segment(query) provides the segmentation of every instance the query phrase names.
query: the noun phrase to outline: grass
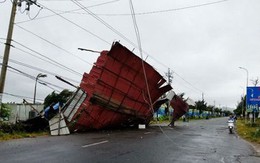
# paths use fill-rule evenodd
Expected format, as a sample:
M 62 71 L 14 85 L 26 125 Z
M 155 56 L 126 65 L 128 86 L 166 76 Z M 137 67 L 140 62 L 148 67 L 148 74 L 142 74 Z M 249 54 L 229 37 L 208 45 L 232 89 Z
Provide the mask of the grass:
M 253 125 L 249 123 L 246 123 L 245 120 L 241 119 L 238 119 L 236 124 L 237 128 L 237 132 L 239 135 L 240 136 L 245 139 L 251 142 L 253 142 L 259 144 L 260 144 L 260 119 L 257 119 L 256 123 Z
M 49 133 L 46 131 L 28 132 L 25 127 L 24 125 L 17 123 L 18 124 L 5 123 L 0 121 L 0 141 L 4 141 L 14 139 L 26 138 L 30 138 L 38 136 L 48 135 Z
M 37 132 L 28 133 L 26 132 L 17 132 L 9 133 L 5 133 L 1 131 L 0 132 L 0 142 L 3 141 L 5 141 L 13 139 L 27 138 L 31 138 L 39 136 L 42 136 L 49 135 L 49 133 L 45 131 Z

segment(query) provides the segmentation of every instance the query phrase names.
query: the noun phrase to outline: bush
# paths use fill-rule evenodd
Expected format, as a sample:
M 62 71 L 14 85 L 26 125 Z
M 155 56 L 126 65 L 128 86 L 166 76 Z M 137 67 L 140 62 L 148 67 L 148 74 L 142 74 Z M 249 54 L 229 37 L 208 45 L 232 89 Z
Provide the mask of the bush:
M 20 124 L 12 124 L 8 123 L 0 122 L 0 132 L 5 133 L 9 133 L 20 132 L 24 132 L 25 130 L 24 126 Z
M 256 129 L 256 131 L 251 133 L 253 138 L 260 138 L 260 129 L 258 129 L 260 128 Z
M 168 121 L 169 120 L 169 116 L 161 116 L 160 118 L 159 116 L 159 121 Z
M 7 106 L 7 105 L 2 103 L 0 107 L 0 121 L 2 119 L 9 118 L 9 117 L 11 114 L 11 108 Z

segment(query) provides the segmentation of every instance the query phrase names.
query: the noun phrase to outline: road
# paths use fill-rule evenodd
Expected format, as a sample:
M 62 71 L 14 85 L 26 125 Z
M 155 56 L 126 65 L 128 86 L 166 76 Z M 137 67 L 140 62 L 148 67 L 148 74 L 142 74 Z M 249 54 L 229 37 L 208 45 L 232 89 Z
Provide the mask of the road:
M 238 137 L 236 134 L 229 134 L 227 129 L 226 118 L 216 118 L 218 119 L 200 120 L 185 122 L 177 122 L 176 127 L 172 128 L 165 125 L 155 126 L 151 126 L 146 129 L 119 130 L 91 132 L 82 134 L 74 134 L 66 136 L 46 136 L 34 138 L 19 139 L 4 142 L 0 142 L 0 162 L 11 163 L 17 162 L 22 163 L 38 162 L 61 163 L 78 163 L 82 162 L 87 163 L 105 162 L 114 163 L 128 163 L 140 162 L 144 163 L 148 162 L 165 163 L 171 162 L 184 163 L 245 163 L 260 163 L 260 157 L 256 155 L 251 145 Z

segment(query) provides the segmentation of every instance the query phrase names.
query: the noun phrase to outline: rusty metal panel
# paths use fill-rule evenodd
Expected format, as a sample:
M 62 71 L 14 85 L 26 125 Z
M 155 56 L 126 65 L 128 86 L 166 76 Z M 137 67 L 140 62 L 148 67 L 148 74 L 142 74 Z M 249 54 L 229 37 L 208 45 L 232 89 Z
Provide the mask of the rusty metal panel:
M 173 115 L 173 121 L 177 120 L 178 119 L 188 111 L 189 107 L 187 103 L 180 97 L 176 95 L 175 95 L 171 101 L 170 100 L 170 105 L 172 106 L 174 110 Z
M 151 66 L 119 43 L 114 43 L 110 51 L 103 51 L 92 68 L 89 73 L 84 73 L 80 86 L 88 95 L 72 119 L 76 122 L 74 125 L 74 129 L 98 129 L 106 127 L 117 126 L 122 124 L 126 124 L 141 122 L 148 122 L 152 117 L 153 110 L 152 109 L 147 102 L 148 101 L 148 97 L 142 64 L 144 64 L 150 91 L 151 97 L 153 103 L 166 92 L 172 89 L 158 72 Z

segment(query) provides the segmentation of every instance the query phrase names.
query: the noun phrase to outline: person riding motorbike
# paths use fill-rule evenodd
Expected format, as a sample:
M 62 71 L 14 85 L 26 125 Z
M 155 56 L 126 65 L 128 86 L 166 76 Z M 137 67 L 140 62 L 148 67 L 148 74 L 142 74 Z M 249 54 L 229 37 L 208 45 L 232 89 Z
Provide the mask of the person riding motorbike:
M 227 120 L 229 132 L 231 135 L 233 132 L 235 120 L 235 117 L 232 115 L 230 115 L 228 121 Z

